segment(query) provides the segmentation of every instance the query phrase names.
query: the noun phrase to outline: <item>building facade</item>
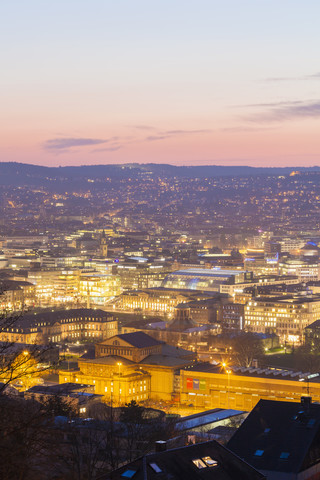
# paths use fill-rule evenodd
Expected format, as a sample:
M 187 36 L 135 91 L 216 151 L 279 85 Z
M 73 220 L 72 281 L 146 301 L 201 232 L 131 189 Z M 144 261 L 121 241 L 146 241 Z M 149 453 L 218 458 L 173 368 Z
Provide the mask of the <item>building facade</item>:
M 279 336 L 281 341 L 298 344 L 302 343 L 304 329 L 320 317 L 320 296 L 314 296 L 310 298 L 298 296 L 289 296 L 285 297 L 272 297 L 264 298 L 260 297 L 252 298 L 247 304 L 245 308 L 245 330 L 260 333 L 274 333 Z

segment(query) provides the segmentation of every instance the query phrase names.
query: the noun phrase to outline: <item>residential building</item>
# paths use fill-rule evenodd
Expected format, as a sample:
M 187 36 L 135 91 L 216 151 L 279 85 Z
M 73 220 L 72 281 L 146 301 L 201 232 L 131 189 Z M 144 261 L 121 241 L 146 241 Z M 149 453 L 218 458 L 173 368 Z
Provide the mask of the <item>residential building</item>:
M 208 480 L 212 479 L 217 480 L 261 480 L 266 479 L 264 475 L 260 473 L 229 450 L 214 440 L 208 442 L 191 445 L 170 450 L 166 450 L 166 442 L 162 441 L 156 443 L 157 450 L 163 450 L 148 454 L 135 460 L 108 474 L 101 476 L 101 480 L 121 480 L 125 479 L 144 480 L 155 480 L 160 478 L 163 480 Z
M 228 448 L 241 458 L 265 475 L 268 480 L 314 480 L 320 478 L 320 460 L 319 456 L 320 446 L 320 405 L 311 402 L 311 397 L 301 397 L 301 402 L 281 402 L 261 399 L 227 444 Z

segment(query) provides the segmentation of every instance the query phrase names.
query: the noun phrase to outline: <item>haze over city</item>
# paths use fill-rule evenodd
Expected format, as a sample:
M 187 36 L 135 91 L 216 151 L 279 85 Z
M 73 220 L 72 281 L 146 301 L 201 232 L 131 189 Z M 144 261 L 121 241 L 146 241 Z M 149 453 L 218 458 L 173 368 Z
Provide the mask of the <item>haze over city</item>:
M 319 2 L 290 0 L 206 0 L 192 1 L 100 0 L 13 0 L 0 3 L 0 424 L 0 480 L 320 480 L 320 121 Z
M 320 41 L 318 22 L 320 15 L 320 3 L 312 0 L 227 1 L 172 2 L 168 0 L 157 2 L 123 0 L 118 2 L 73 0 L 52 2 L 20 0 L 1 4 L 1 61 L 0 162 L 14 161 L 48 166 L 120 163 L 168 163 L 178 165 L 208 164 L 266 166 L 307 166 L 319 163 L 320 69 L 318 48 Z

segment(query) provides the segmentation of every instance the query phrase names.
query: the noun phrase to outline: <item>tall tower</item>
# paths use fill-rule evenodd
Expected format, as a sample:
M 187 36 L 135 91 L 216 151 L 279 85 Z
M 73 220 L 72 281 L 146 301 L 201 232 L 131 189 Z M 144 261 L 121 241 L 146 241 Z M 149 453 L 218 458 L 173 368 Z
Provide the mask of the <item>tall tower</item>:
M 100 241 L 100 252 L 102 257 L 107 257 L 108 249 L 107 240 L 106 238 L 105 231 L 103 230 Z

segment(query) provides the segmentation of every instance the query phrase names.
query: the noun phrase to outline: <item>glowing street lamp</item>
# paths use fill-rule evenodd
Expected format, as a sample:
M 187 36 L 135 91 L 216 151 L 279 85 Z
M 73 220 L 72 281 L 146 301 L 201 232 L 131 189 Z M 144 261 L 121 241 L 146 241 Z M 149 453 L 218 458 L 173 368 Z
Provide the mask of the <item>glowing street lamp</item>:
M 121 387 L 120 381 L 120 377 L 121 373 L 120 371 L 122 364 L 121 362 L 117 362 L 117 365 L 119 369 L 118 373 L 119 377 L 119 406 L 121 403 L 121 391 L 120 387 Z
M 229 408 L 229 400 L 230 382 L 230 374 L 233 372 L 228 368 L 228 364 L 225 362 L 223 362 L 222 365 L 228 377 L 227 386 L 227 408 Z

